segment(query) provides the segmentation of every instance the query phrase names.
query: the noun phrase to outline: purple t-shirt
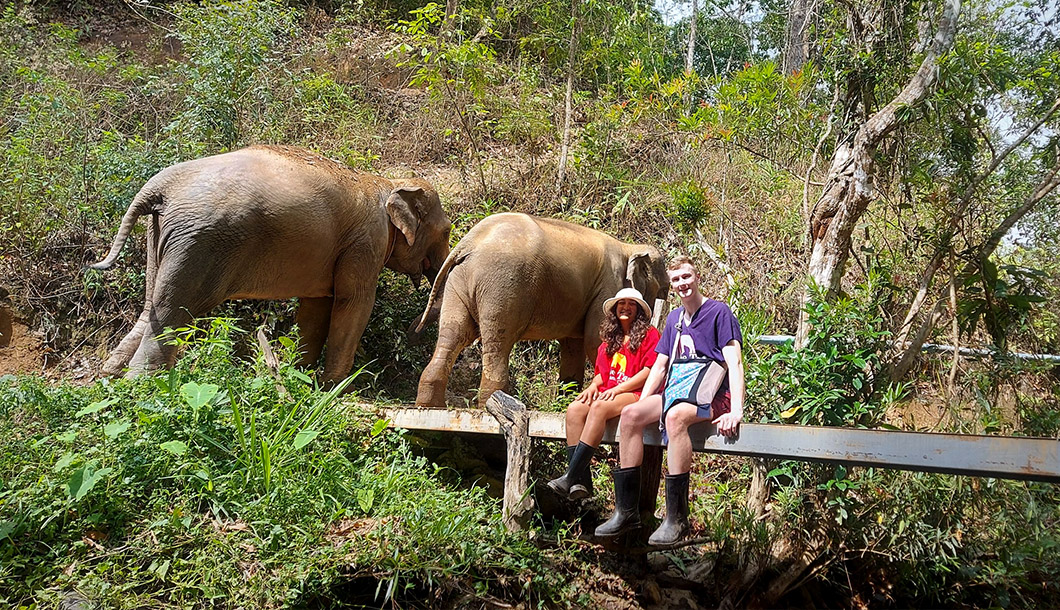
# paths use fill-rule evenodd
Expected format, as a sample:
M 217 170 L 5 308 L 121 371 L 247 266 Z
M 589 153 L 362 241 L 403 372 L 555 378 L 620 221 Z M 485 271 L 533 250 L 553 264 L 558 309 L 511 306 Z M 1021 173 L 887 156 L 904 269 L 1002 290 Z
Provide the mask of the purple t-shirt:
M 667 316 L 666 324 L 655 351 L 671 359 L 675 340 L 680 335 L 676 359 L 694 357 L 707 358 L 720 362 L 725 360 L 721 349 L 733 339 L 742 344 L 742 336 L 739 322 L 731 310 L 725 303 L 707 298 L 693 316 L 690 323 L 678 333 L 678 326 L 684 312 L 684 307 L 678 307 Z M 728 387 L 727 375 L 718 391 L 725 391 Z

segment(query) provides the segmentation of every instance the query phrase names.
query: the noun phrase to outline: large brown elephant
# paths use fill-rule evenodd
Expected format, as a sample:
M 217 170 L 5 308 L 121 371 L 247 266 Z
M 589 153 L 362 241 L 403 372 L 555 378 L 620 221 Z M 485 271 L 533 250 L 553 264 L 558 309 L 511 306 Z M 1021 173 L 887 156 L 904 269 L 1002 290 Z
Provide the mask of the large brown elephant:
M 557 220 L 507 212 L 488 217 L 476 224 L 450 253 L 438 275 L 417 332 L 434 316 L 439 313 L 438 340 L 431 360 L 421 375 L 416 403 L 421 406 L 444 406 L 448 377 L 459 353 L 477 338 L 481 338 L 483 357 L 479 401 L 482 405 L 493 391 L 508 387 L 510 353 L 517 340 L 561 340 L 560 379 L 581 382 L 587 354 L 596 357 L 603 302 L 626 284 L 638 288 L 649 302 L 666 296 L 668 285 L 664 260 L 656 247 L 623 243 L 599 231 Z M 440 314 L 436 302 L 441 299 Z
M 327 341 L 323 381 L 332 382 L 347 376 L 374 303 L 378 276 L 384 266 L 408 275 L 416 284 L 424 274 L 433 279 L 449 251 L 450 221 L 441 207 L 437 192 L 422 179 L 392 180 L 360 172 L 304 149 L 278 146 L 258 146 L 169 166 L 150 179 L 133 199 L 106 259 L 89 267 L 102 270 L 112 266 L 140 215 L 149 215 L 145 307 L 131 332 L 122 340 L 103 367 L 104 374 L 117 374 L 128 365 L 130 375 L 161 366 L 173 366 L 176 348 L 157 339 L 164 329 L 183 326 L 228 299 L 300 299 L 296 320 L 303 338 L 304 364 L 315 363 Z

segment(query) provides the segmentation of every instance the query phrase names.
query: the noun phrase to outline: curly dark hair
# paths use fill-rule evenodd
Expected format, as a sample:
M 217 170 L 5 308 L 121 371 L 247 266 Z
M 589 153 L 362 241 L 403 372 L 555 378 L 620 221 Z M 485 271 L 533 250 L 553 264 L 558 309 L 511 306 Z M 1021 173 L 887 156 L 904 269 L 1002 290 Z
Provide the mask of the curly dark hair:
M 601 324 L 600 333 L 601 340 L 606 346 L 606 351 L 609 358 L 613 357 L 616 352 L 622 347 L 624 332 L 613 306 L 605 316 Z M 630 332 L 630 351 L 634 352 L 638 349 L 645 338 L 648 330 L 651 326 L 648 317 L 639 305 L 636 309 L 637 313 L 631 325 Z

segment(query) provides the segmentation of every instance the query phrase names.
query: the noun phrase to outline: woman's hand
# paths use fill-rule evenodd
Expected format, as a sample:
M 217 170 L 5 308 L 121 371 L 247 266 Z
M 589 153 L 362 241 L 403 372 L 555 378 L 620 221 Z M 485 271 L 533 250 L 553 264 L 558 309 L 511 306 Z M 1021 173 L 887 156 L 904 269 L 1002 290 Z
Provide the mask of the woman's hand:
M 576 402 L 580 402 L 588 404 L 595 400 L 598 395 L 596 386 L 590 385 L 577 396 L 575 400 Z
M 616 391 L 616 388 L 611 388 L 603 392 L 598 393 L 596 398 L 597 400 L 608 401 L 614 400 L 615 398 L 620 392 Z

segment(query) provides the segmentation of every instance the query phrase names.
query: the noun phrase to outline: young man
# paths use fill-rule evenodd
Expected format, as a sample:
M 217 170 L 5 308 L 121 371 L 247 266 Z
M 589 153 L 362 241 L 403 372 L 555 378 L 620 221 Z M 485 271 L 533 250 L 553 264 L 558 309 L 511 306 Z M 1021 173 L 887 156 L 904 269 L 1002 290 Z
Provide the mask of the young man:
M 669 545 L 678 541 L 688 533 L 688 487 L 693 451 L 687 429 L 692 425 L 709 419 L 723 435 L 734 436 L 742 419 L 745 391 L 741 344 L 742 338 L 738 320 L 726 304 L 704 297 L 699 290 L 699 272 L 689 258 L 680 255 L 668 265 L 670 289 L 680 297 L 682 306 L 671 312 L 656 348 L 658 355 L 643 388 L 641 399 L 623 409 L 619 422 L 621 468 L 614 471 L 616 506 L 611 518 L 596 529 L 596 536 L 617 536 L 640 526 L 639 503 L 644 430 L 650 425 L 662 425 L 667 439 L 666 518 L 649 539 L 649 545 Z

